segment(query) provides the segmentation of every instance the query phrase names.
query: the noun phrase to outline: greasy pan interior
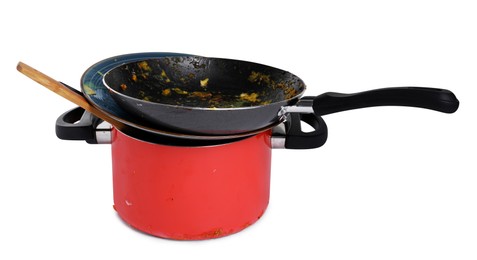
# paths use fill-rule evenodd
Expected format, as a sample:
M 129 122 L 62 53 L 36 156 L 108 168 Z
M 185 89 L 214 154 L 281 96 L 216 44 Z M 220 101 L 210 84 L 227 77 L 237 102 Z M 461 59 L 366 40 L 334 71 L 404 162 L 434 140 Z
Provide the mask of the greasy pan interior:
M 104 76 L 104 82 L 115 94 L 122 95 L 142 101 L 157 103 L 164 105 L 206 109 L 226 109 L 250 107 L 267 105 L 292 99 L 303 93 L 305 86 L 299 78 L 288 72 L 264 65 L 244 61 L 196 56 L 178 56 L 174 57 L 163 57 L 138 61 L 124 64 L 113 69 Z

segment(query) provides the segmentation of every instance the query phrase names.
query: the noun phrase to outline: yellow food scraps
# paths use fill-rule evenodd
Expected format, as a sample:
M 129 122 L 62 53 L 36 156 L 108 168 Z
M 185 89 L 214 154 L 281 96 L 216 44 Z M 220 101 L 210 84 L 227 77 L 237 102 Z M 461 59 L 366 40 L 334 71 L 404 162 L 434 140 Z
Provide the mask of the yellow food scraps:
M 260 102 L 260 99 L 258 99 L 258 94 L 256 93 L 252 93 L 250 94 L 246 93 L 242 93 L 241 95 L 240 93 L 240 99 L 245 101 L 254 102 Z
M 171 89 L 167 88 L 169 89 L 166 89 L 162 90 L 162 94 L 163 96 L 167 96 L 171 95 Z
M 121 84 L 120 87 L 124 92 L 127 88 L 127 85 L 125 84 Z
M 172 90 L 178 94 L 185 95 L 189 93 L 186 91 L 184 91 L 179 88 L 173 88 Z
M 134 73 L 133 72 L 131 79 L 135 82 L 137 82 L 137 75 Z
M 84 90 L 87 95 L 95 95 L 96 93 L 92 88 L 87 85 L 84 85 Z
M 285 97 L 286 99 L 290 99 L 296 96 L 298 93 L 293 87 L 289 87 L 285 89 L 284 88 Z
M 195 91 L 191 93 L 192 96 L 202 98 L 208 98 L 212 96 L 213 95 L 209 92 L 203 92 Z
M 160 75 L 165 81 L 167 83 L 171 82 L 171 81 L 164 70 L 162 70 Z
M 143 71 L 147 71 L 148 72 L 152 71 L 152 70 L 146 61 L 142 61 L 138 63 L 138 67 L 142 69 Z
M 200 86 L 204 88 L 205 87 L 207 87 L 209 80 L 209 78 L 207 78 L 203 80 L 200 80 Z
M 270 75 L 266 75 L 262 73 L 258 72 L 252 71 L 248 78 L 249 81 L 253 83 L 255 83 L 259 85 L 263 84 L 268 85 L 272 82 L 270 78 Z

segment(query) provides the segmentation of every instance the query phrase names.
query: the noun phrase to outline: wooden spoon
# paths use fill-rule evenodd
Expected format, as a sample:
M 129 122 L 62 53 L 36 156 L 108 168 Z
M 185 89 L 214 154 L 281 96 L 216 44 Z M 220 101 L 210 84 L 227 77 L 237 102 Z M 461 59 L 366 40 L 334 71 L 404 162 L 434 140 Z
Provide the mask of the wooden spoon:
M 74 90 L 48 76 L 24 63 L 19 62 L 17 66 L 17 70 L 28 77 L 52 91 L 86 110 L 101 119 L 109 123 L 119 130 L 124 129 L 125 125 L 122 123 L 106 114 L 89 103 L 82 94 L 81 92 Z

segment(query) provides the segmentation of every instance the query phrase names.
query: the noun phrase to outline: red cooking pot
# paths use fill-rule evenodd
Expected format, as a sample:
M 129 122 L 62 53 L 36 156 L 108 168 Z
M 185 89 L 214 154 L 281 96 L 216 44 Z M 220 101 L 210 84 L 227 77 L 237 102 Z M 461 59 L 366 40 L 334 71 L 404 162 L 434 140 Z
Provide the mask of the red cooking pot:
M 186 140 L 182 138 L 173 139 L 169 137 L 158 143 L 144 141 L 140 136 L 132 137 L 106 125 L 100 124 L 100 120 L 80 108 L 76 108 L 65 113 L 58 118 L 56 129 L 58 138 L 72 140 L 85 140 L 91 143 L 111 143 L 114 199 L 114 208 L 122 219 L 131 226 L 143 232 L 160 237 L 181 240 L 197 240 L 222 237 L 239 231 L 249 226 L 258 220 L 266 209 L 269 201 L 271 156 L 271 147 L 288 147 L 315 148 L 324 144 L 327 137 L 327 127 L 322 119 L 312 114 L 292 114 L 285 124 L 265 130 L 255 135 L 232 140 L 209 140 L 207 144 L 202 140 Z M 316 128 L 312 133 L 303 133 L 300 129 L 301 119 Z

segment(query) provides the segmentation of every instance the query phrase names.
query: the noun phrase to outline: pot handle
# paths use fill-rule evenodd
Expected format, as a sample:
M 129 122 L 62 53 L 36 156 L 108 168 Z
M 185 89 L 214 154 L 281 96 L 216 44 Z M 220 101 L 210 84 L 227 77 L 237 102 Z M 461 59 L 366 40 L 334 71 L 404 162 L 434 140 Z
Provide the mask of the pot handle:
M 290 149 L 307 149 L 316 148 L 320 147 L 325 144 L 328 134 L 327 130 L 327 126 L 324 120 L 319 116 L 312 113 L 310 114 L 290 113 L 292 123 L 286 135 L 285 148 Z M 310 132 L 304 132 L 301 128 L 301 121 L 305 122 L 314 128 L 314 131 Z
M 385 88 L 372 90 L 351 94 L 347 94 L 332 92 L 327 92 L 316 97 L 313 102 L 313 108 L 316 114 L 323 116 L 329 114 L 354 109 L 378 106 L 406 106 L 424 108 L 446 113 L 453 113 L 459 108 L 459 102 L 456 97 L 451 91 L 444 89 L 417 87 L 394 87 L 392 88 Z
M 60 115 L 56 121 L 56 127 L 55 127 L 57 138 L 64 140 L 83 140 L 91 144 L 108 143 L 108 141 L 103 142 L 98 140 L 97 136 L 98 132 L 97 127 L 102 121 L 102 120 L 87 112 L 81 107 L 77 107 Z
M 280 125 L 274 128 L 272 136 L 272 147 L 275 148 L 298 149 L 309 149 L 321 147 L 326 142 L 328 134 L 327 126 L 325 122 L 320 116 L 310 112 L 289 112 L 288 117 L 284 125 L 280 129 Z M 311 108 L 314 97 L 304 97 L 298 102 L 297 107 L 303 107 L 307 110 L 312 111 Z M 303 121 L 313 127 L 314 131 L 310 132 L 304 132 L 301 127 L 301 122 Z

